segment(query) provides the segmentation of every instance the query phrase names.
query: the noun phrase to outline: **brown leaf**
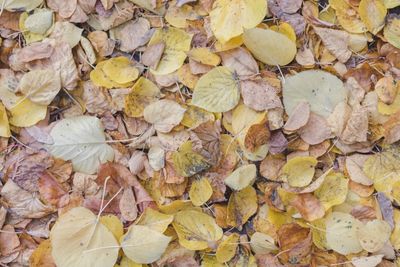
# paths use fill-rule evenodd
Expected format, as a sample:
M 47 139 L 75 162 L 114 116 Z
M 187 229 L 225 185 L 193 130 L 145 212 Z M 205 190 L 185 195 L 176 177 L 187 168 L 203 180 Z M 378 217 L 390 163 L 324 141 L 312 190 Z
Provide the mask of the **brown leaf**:
M 350 213 L 353 217 L 359 220 L 364 221 L 369 221 L 377 218 L 375 209 L 371 207 L 363 205 L 358 205 L 354 207 L 353 207 Z
M 270 138 L 270 132 L 265 122 L 262 122 L 262 123 L 251 125 L 246 134 L 244 142 L 245 148 L 249 150 L 250 151 L 255 151 L 256 148 L 262 145 L 267 144 Z
M 138 210 L 136 204 L 136 200 L 131 187 L 128 187 L 123 190 L 122 196 L 119 203 L 119 208 L 121 212 L 122 219 L 126 221 L 132 221 L 136 219 L 138 214 Z
M 0 233 L 0 253 L 3 257 L 4 256 L 8 255 L 14 252 L 16 248 L 20 247 L 20 241 L 17 235 L 13 226 L 9 225 L 5 225 Z
M 358 107 L 352 110 L 352 112 L 345 128 L 341 136 L 340 135 L 341 140 L 345 143 L 350 144 L 358 142 L 363 142 L 367 141 L 368 127 L 368 115 L 365 108 L 363 107 Z
M 247 76 L 256 75 L 259 71 L 258 64 L 252 56 L 246 49 L 241 47 L 233 49 L 227 51 L 221 52 L 219 54 L 222 60 L 222 65 L 227 67 L 233 70 L 240 76 Z
M 53 205 L 58 206 L 60 200 L 63 196 L 67 194 L 67 192 L 57 181 L 53 176 L 46 172 L 41 175 L 41 176 L 38 184 L 41 197 L 43 199 L 47 202 Z
M 289 117 L 284 126 L 284 130 L 289 131 L 295 131 L 302 127 L 306 125 L 309 119 L 310 115 L 310 105 L 306 102 L 301 102 L 294 108 L 293 113 L 289 115 Z
M 345 31 L 336 30 L 332 29 L 315 27 L 314 28 L 315 31 L 321 39 L 326 48 L 341 62 L 344 63 L 351 57 L 352 53 L 348 47 L 349 43 L 349 38 L 350 38 L 349 34 Z
M 90 41 L 93 47 L 99 55 L 103 57 L 108 56 L 113 52 L 115 45 L 115 41 L 111 39 L 109 39 L 106 32 L 100 31 L 94 31 L 89 33 L 87 37 Z
M 305 220 L 310 221 L 314 221 L 314 220 L 322 218 L 325 214 L 325 210 L 324 208 L 318 199 L 314 195 L 310 193 L 305 193 L 307 194 L 299 194 L 289 203 L 297 209 Z
M 282 104 L 280 98 L 278 97 L 276 89 L 263 79 L 255 79 L 253 80 L 245 80 L 240 82 L 241 93 L 243 98 L 244 104 L 249 107 L 255 110 L 260 111 L 272 109 L 277 108 L 282 108 Z
M 311 111 L 307 124 L 298 130 L 299 133 L 301 138 L 306 142 L 311 145 L 319 144 L 320 143 L 327 139 L 331 138 L 332 134 L 331 135 L 331 130 L 326 120 L 322 117 L 312 112 Z
M 275 181 L 279 180 L 281 168 L 283 167 L 286 162 L 285 158 L 279 156 L 267 155 L 267 157 L 261 162 L 259 171 L 262 176 L 270 180 L 274 180 Z
M 164 52 L 165 46 L 165 42 L 161 42 L 148 46 L 142 55 L 141 59 L 143 64 L 152 68 L 152 69 L 156 69 L 161 58 Z
M 145 18 L 140 18 L 136 20 L 131 20 L 119 26 L 114 28 L 110 31 L 110 35 L 112 39 L 119 41 L 120 44 L 119 49 L 125 52 L 131 52 L 140 46 L 144 45 L 150 40 L 152 33 L 150 30 L 150 23 Z
M 312 242 L 310 229 L 304 228 L 299 225 L 295 223 L 290 223 L 282 226 L 278 231 L 278 235 L 279 247 L 281 252 L 279 258 L 285 263 L 297 264 L 302 263 L 306 263 L 310 260 L 306 257 L 311 253 Z
M 10 12 L 6 10 L 3 10 L 1 15 L 0 18 L 0 27 L 8 29 L 15 31 L 20 31 L 19 24 L 19 18 L 21 14 L 21 12 Z

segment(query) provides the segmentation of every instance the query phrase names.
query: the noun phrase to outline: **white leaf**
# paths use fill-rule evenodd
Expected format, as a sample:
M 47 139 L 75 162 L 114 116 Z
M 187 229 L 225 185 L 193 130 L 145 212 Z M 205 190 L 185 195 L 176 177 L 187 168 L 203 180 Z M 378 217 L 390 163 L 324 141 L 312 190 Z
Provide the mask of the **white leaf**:
M 50 134 L 54 141 L 53 145 L 48 145 L 47 148 L 53 156 L 65 160 L 71 160 L 75 171 L 91 174 L 95 173 L 101 163 L 113 160 L 114 154 L 113 149 L 105 143 L 105 137 L 103 127 L 100 120 L 98 118 L 90 116 L 79 116 L 77 117 L 67 118 L 57 123 L 51 131 Z

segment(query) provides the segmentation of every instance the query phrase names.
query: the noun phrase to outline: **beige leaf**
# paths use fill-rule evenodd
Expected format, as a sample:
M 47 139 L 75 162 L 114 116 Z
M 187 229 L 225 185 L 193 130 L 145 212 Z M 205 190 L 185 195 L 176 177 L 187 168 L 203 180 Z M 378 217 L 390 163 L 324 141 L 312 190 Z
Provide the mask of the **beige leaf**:
M 348 48 L 349 44 L 349 40 L 350 36 L 346 31 L 334 30 L 335 29 L 322 28 L 314 27 L 315 31 L 321 39 L 326 48 L 341 62 L 344 63 L 351 57 L 352 53 Z
M 241 47 L 236 48 L 227 51 L 221 52 L 219 54 L 222 60 L 222 65 L 227 67 L 234 71 L 240 76 L 245 76 L 254 75 L 259 72 L 259 68 L 257 63 L 251 54 L 245 49 Z
M 97 53 L 101 56 L 108 56 L 113 52 L 115 45 L 115 44 L 114 40 L 108 38 L 108 36 L 106 32 L 100 31 L 91 31 L 93 32 L 89 32 L 87 38 L 89 39 Z
M 364 185 L 369 186 L 373 184 L 373 181 L 365 174 L 363 170 L 363 166 L 365 162 L 369 157 L 369 155 L 358 154 L 354 154 L 346 157 L 346 169 L 349 174 L 351 180 L 357 183 L 363 184 Z
M 365 108 L 363 107 L 358 107 L 352 110 L 352 112 L 345 128 L 341 136 L 340 135 L 341 140 L 345 143 L 350 144 L 357 142 L 363 142 L 367 141 L 367 135 L 369 130 L 368 127 L 368 115 Z
M 138 214 L 138 210 L 136 204 L 136 200 L 133 191 L 131 187 L 128 187 L 123 190 L 122 196 L 119 203 L 119 210 L 120 208 L 122 218 L 127 221 L 132 221 L 136 219 Z
M 110 30 L 110 36 L 111 38 L 120 42 L 120 50 L 126 52 L 131 52 L 140 46 L 146 44 L 149 40 L 151 36 L 150 25 L 149 21 L 144 18 L 140 18 L 136 20 L 131 20 L 121 25 Z
M 143 114 L 146 121 L 153 124 L 156 130 L 165 133 L 169 132 L 176 126 L 180 123 L 186 110 L 186 109 L 182 107 L 176 102 L 171 100 L 164 99 L 152 103 L 145 107 Z
M 59 73 L 51 69 L 45 69 L 41 70 L 33 70 L 25 74 L 22 78 L 19 85 L 19 90 L 28 98 L 33 102 L 42 105 L 49 105 L 61 89 L 61 82 Z
M 142 55 L 141 59 L 143 64 L 152 68 L 152 69 L 156 69 L 159 63 L 164 52 L 165 46 L 165 42 L 161 42 L 148 46 L 145 51 Z

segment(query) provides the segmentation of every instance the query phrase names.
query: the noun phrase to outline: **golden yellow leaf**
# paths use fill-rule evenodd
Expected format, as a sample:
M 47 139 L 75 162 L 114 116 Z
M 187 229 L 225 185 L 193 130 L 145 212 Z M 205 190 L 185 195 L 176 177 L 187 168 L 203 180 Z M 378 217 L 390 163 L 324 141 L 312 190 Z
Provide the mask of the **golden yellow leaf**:
M 162 42 L 166 43 L 163 55 L 156 69 L 151 69 L 151 73 L 158 75 L 164 75 L 169 74 L 179 69 L 183 64 L 186 58 L 186 52 L 190 51 L 190 46 L 192 38 L 192 35 L 185 32 L 185 31 L 172 27 L 168 27 L 170 28 L 162 29 L 160 28 L 156 30 L 148 44 L 149 46 L 155 44 Z
M 199 47 L 201 48 L 195 48 L 191 49 L 188 53 L 188 57 L 200 63 L 207 65 L 216 66 L 220 64 L 221 60 L 219 56 L 214 53 L 210 51 L 210 49 L 203 47 Z
M 177 5 L 173 3 L 175 2 L 171 2 L 167 11 L 165 15 L 165 20 L 171 25 L 178 28 L 186 28 L 188 25 L 187 20 L 195 20 L 199 18 L 201 18 L 200 17 L 193 8 L 192 6 L 188 5 L 184 5 L 180 7 L 176 6 Z
M 16 97 L 16 105 L 9 109 L 10 113 L 11 113 L 9 121 L 11 125 L 19 127 L 28 127 L 33 125 L 42 120 L 46 117 L 47 111 L 47 105 L 40 105 L 35 103 L 24 97 Z
M 180 245 L 190 250 L 200 250 L 207 249 L 211 245 L 222 238 L 223 232 L 221 228 L 215 222 L 214 218 L 200 211 L 190 209 L 186 210 L 180 211 L 175 214 L 174 220 L 172 224 L 178 236 Z
M 215 117 L 214 114 L 203 109 L 195 106 L 189 105 L 191 106 L 188 106 L 182 119 L 181 124 L 189 128 L 195 128 L 197 127 L 201 124 L 209 121 L 213 121 Z
M 395 223 L 395 226 L 391 235 L 390 240 L 394 248 L 394 249 L 398 250 L 400 247 L 400 212 L 398 209 L 394 209 L 393 212 L 393 219 Z
M 192 142 L 188 141 L 181 146 L 178 151 L 172 153 L 172 158 L 174 167 L 178 174 L 184 177 L 188 177 L 200 172 L 210 167 L 210 165 L 203 156 L 197 153 L 192 150 Z
M 312 157 L 305 157 L 295 157 L 287 161 L 287 163 L 283 166 L 282 171 L 282 175 L 284 179 L 286 179 L 290 186 L 295 187 L 304 187 L 310 184 L 314 176 L 315 171 L 315 167 L 318 162 L 316 158 Z
M 193 96 L 191 104 L 199 107 L 211 112 L 225 112 L 231 110 L 238 104 L 240 97 L 238 82 L 233 73 L 226 67 L 221 67 L 214 68 L 199 79 L 194 89 Z
M 123 84 L 118 83 L 113 80 L 108 76 L 104 70 L 104 66 L 106 65 L 107 61 L 101 61 L 103 62 L 99 62 L 96 66 L 95 69 L 90 72 L 90 80 L 97 86 L 99 86 L 107 88 L 125 88 L 131 86 L 131 82 Z
M 110 230 L 113 234 L 116 239 L 119 240 L 123 234 L 124 231 L 122 222 L 121 222 L 119 218 L 114 215 L 110 214 L 109 215 L 105 215 L 100 217 L 100 222 Z
M 138 81 L 134 85 L 131 90 L 129 94 L 125 96 L 124 103 L 125 112 L 128 116 L 135 117 L 139 117 L 143 116 L 143 112 L 145 107 L 151 103 L 155 101 L 160 97 L 161 93 L 158 87 L 151 81 L 141 76 Z
M 211 24 L 211 28 L 218 41 L 225 43 L 237 36 L 243 33 L 243 29 L 250 29 L 262 22 L 267 12 L 267 2 L 262 0 L 218 0 L 213 3 L 213 8 L 210 13 Z
M 195 206 L 200 206 L 207 202 L 213 194 L 213 190 L 207 178 L 203 177 L 199 179 L 195 178 L 192 183 L 189 191 L 189 195 L 190 199 Z
M 376 34 L 384 27 L 387 10 L 382 0 L 361 0 L 359 4 L 358 11 L 361 19 L 364 23 L 369 31 L 374 34 Z
M 54 262 L 52 258 L 51 253 L 52 248 L 51 247 L 51 243 L 50 239 L 45 239 L 47 240 L 42 241 L 39 245 L 33 252 L 29 259 L 29 263 L 31 267 L 51 267 L 55 266 Z
M 125 255 L 124 254 L 120 262 L 119 266 L 113 266 L 116 267 L 141 267 L 144 265 L 135 262 L 130 259 Z
M 233 233 L 224 239 L 219 245 L 216 251 L 216 258 L 218 262 L 223 263 L 230 261 L 235 255 L 236 253 L 237 248 L 239 244 L 239 234 L 235 233 Z
M 283 34 L 287 37 L 294 42 L 296 42 L 296 34 L 293 28 L 290 24 L 285 22 L 282 22 L 278 24 L 280 25 L 272 25 L 269 29 L 279 33 Z
M 11 135 L 9 123 L 7 115 L 6 110 L 3 104 L 0 101 L 0 136 L 3 137 L 10 137 Z
M 351 33 L 363 33 L 367 31 L 368 30 L 366 26 L 360 18 L 359 14 L 350 6 L 346 0 L 329 0 L 329 3 L 332 8 L 336 10 L 336 16 L 339 23 L 345 30 Z
M 164 214 L 155 210 L 151 208 L 147 208 L 136 223 L 136 224 L 146 226 L 152 229 L 161 233 L 165 232 L 165 231 L 169 225 L 173 220 L 173 216 L 172 215 Z
M 131 82 L 132 82 L 138 78 L 139 72 L 137 68 L 134 65 L 127 57 L 121 56 L 119 57 L 112 58 L 110 59 L 105 61 L 103 68 L 102 68 L 105 74 L 113 81 L 120 84 L 125 84 Z
M 230 197 L 228 202 L 227 215 L 227 222 L 229 226 L 236 227 L 240 227 L 247 222 L 247 221 L 252 215 L 256 213 L 258 206 L 257 201 L 257 197 L 255 189 L 251 185 L 241 190 L 233 192 Z
M 326 210 L 328 210 L 332 207 L 338 205 L 342 203 L 346 200 L 348 189 L 348 180 L 340 173 L 331 173 L 325 177 L 324 181 L 320 187 L 314 192 L 315 195 L 320 201 Z
M 216 42 L 214 46 L 216 51 L 219 52 L 230 50 L 241 46 L 243 44 L 243 40 L 242 35 L 240 35 L 229 40 L 228 42 L 222 43 L 218 41 Z
M 285 35 L 268 29 L 255 28 L 244 31 L 243 37 L 244 43 L 246 46 L 254 56 L 257 59 L 269 65 L 281 65 L 281 66 L 289 64 L 295 57 L 297 52 L 296 43 L 294 42 Z

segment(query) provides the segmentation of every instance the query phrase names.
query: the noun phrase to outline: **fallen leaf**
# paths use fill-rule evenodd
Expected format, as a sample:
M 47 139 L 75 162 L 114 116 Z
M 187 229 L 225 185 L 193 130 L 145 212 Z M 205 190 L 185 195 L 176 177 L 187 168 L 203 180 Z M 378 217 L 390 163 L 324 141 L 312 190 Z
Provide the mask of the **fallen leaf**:
M 164 99 L 162 100 L 158 100 L 151 103 L 144 108 L 143 113 L 144 119 L 148 122 L 153 124 L 155 129 L 163 133 L 168 133 L 176 126 L 180 123 L 186 110 L 186 109 L 182 107 L 177 103 L 171 100 Z

